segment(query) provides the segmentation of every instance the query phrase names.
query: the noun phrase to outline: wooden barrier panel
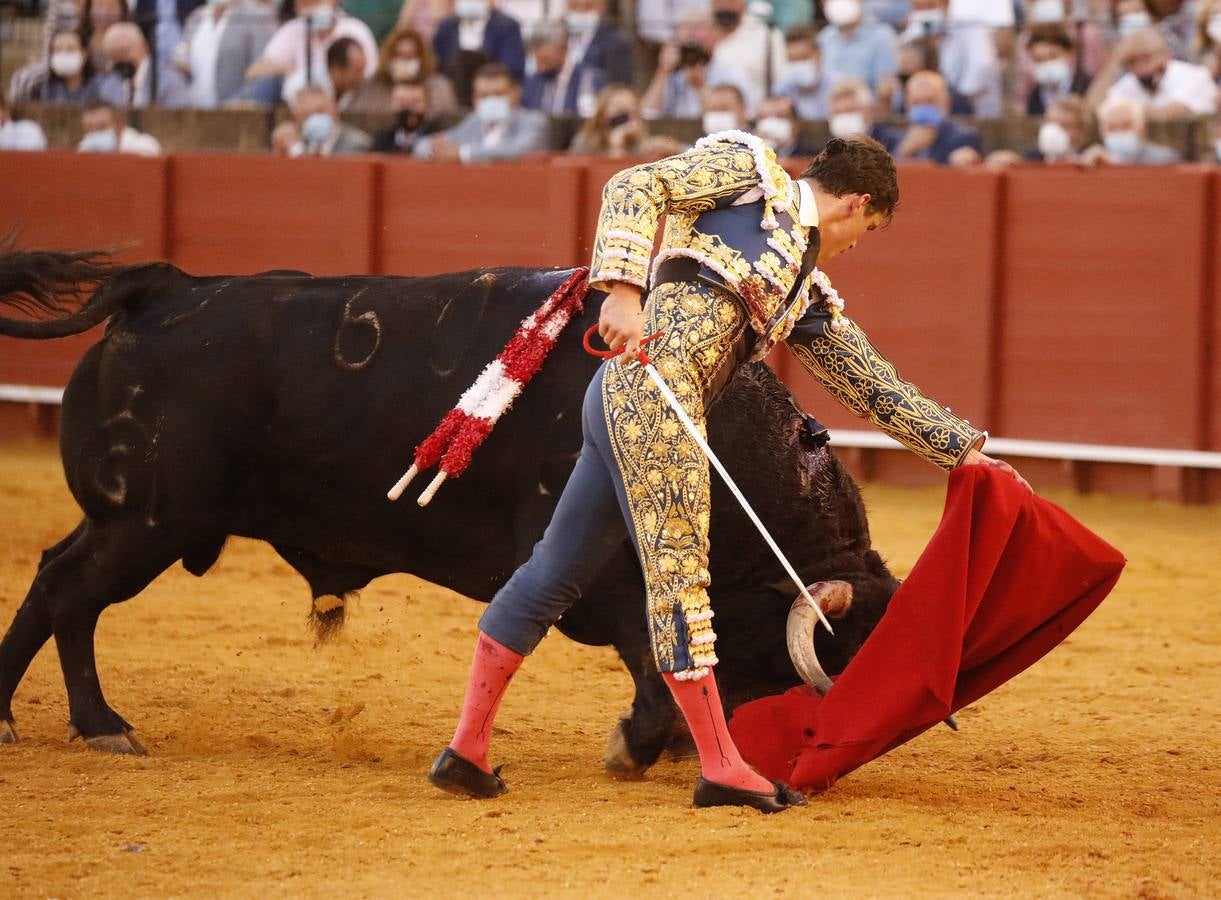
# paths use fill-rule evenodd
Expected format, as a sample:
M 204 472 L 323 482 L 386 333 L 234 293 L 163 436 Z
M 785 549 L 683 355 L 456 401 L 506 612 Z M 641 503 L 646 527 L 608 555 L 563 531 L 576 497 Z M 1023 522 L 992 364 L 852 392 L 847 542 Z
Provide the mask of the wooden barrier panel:
M 170 169 L 170 260 L 193 274 L 245 274 L 277 268 L 299 269 L 318 275 L 364 274 L 374 271 L 373 227 L 379 162 L 370 157 L 285 159 L 239 155 L 180 155 L 172 158 Z
M 1207 245 L 1212 270 L 1207 272 L 1209 279 L 1204 286 L 1204 310 L 1205 322 L 1212 322 L 1203 361 L 1208 400 L 1206 405 L 1207 433 L 1207 449 L 1221 451 L 1221 169 L 1214 167 L 1211 177 L 1211 206 L 1205 210 L 1205 220 L 1210 232 Z M 1221 490 L 1221 478 L 1217 478 L 1218 489 Z
M 1202 448 L 1203 294 L 1209 175 L 1203 168 L 1143 169 L 1131 167 L 1094 172 L 1022 169 L 1007 174 L 1002 282 L 1004 299 L 1002 348 L 996 361 L 1001 377 L 1000 413 L 996 426 L 1006 437 L 1159 447 Z
M 166 160 L 114 154 L 38 153 L 0 153 L 0 236 L 16 229 L 22 248 L 75 249 L 105 248 L 115 250 L 122 261 L 133 261 L 163 257 L 165 248 Z M 0 337 L 0 382 L 62 387 L 83 351 L 100 337 L 101 327 L 82 335 L 50 341 L 19 341 Z
M 994 173 L 919 166 L 900 166 L 900 204 L 890 227 L 865 235 L 854 249 L 824 267 L 845 302 L 846 314 L 860 324 L 880 351 L 895 364 L 901 376 L 981 427 L 996 431 L 990 410 L 993 283 L 996 262 L 1000 177 Z M 844 428 L 866 427 L 834 401 L 786 351 L 776 365 L 801 402 L 828 426 Z
M 387 274 L 431 274 L 490 266 L 566 267 L 581 264 L 578 211 L 584 173 L 582 168 L 552 165 L 544 161 L 474 165 L 435 163 L 389 159 L 383 164 L 377 271 Z

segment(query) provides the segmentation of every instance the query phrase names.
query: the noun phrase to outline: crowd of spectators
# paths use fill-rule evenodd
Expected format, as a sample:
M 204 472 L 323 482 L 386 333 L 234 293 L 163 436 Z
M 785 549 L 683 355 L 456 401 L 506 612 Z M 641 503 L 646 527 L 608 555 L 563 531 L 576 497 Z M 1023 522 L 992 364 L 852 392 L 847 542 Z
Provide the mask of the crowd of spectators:
M 1179 151 L 1150 141 L 1148 124 L 1216 115 L 1221 94 L 1221 0 L 752 0 L 621 0 L 608 12 L 606 0 L 94 0 L 46 0 L 43 52 L 13 73 L 0 114 L 0 148 L 39 149 L 47 144 L 37 122 L 12 120 L 9 110 L 30 104 L 73 105 L 82 109 L 80 151 L 160 152 L 157 140 L 128 125 L 130 113 L 148 107 L 287 108 L 272 136 L 273 152 L 291 156 L 381 152 L 435 160 L 471 162 L 515 158 L 550 148 L 552 116 L 578 118 L 571 151 L 620 157 L 660 156 L 682 148 L 672 137 L 653 133 L 658 119 L 697 119 L 703 132 L 749 128 L 787 157 L 815 154 L 802 123 L 825 119 L 831 135 L 870 134 L 899 158 L 956 166 L 1042 162 L 1083 164 L 1163 164 L 1179 160 Z M 1011 116 L 1042 118 L 1035 146 L 987 153 L 976 123 Z M 381 117 L 383 128 L 364 131 L 342 121 L 345 114 Z M 1221 126 L 1213 123 L 1211 149 L 1221 158 Z

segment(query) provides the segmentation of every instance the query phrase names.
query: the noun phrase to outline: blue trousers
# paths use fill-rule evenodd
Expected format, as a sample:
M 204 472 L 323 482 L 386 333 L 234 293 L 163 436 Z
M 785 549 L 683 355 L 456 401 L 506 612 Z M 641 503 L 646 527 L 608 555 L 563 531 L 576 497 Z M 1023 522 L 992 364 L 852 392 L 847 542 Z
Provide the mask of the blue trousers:
M 496 595 L 479 622 L 480 631 L 517 653 L 528 656 L 564 612 L 582 595 L 630 533 L 631 516 L 618 467 L 612 452 L 603 413 L 602 387 L 606 363 L 596 373 L 585 394 L 582 413 L 583 444 L 578 460 L 562 493 L 550 523 L 531 555 Z

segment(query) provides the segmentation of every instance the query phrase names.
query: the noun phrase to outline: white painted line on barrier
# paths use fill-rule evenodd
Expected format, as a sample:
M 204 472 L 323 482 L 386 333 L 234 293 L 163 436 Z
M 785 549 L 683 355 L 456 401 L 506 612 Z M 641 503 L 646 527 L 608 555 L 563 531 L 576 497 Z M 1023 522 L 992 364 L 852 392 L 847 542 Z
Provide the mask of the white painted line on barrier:
M 1066 443 L 989 437 L 984 448 L 989 455 L 1120 463 L 1143 465 L 1215 469 L 1221 469 L 1221 452 Z M 833 446 L 869 449 L 904 449 L 901 444 L 881 432 L 830 429 L 830 438 Z
M 1210 469 L 1221 469 L 1221 452 L 1083 444 L 989 437 L 985 447 L 990 455 L 1116 463 Z M 869 449 L 905 449 L 898 442 L 880 432 L 832 429 L 830 435 L 833 446 Z M 0 384 L 0 401 L 61 405 L 64 389 L 39 386 Z
M 62 405 L 64 389 L 40 386 L 0 384 L 0 401 L 57 405 Z

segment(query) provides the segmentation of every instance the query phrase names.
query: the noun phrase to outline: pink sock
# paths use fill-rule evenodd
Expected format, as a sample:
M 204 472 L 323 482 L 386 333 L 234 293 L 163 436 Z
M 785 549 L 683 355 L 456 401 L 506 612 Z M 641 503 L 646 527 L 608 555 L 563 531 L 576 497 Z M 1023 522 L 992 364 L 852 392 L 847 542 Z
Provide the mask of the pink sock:
M 502 698 L 510 680 L 521 664 L 523 657 L 481 632 L 476 647 L 461 715 L 450 746 L 455 752 L 486 771 L 491 771 L 487 758 L 493 723 Z
M 687 722 L 699 754 L 703 778 L 720 785 L 762 792 L 774 791 L 773 784 L 753 770 L 742 758 L 728 731 L 715 678 L 711 673 L 695 681 L 678 679 L 671 673 L 663 673 L 664 679 Z

